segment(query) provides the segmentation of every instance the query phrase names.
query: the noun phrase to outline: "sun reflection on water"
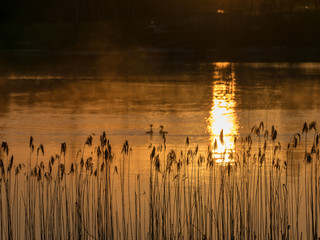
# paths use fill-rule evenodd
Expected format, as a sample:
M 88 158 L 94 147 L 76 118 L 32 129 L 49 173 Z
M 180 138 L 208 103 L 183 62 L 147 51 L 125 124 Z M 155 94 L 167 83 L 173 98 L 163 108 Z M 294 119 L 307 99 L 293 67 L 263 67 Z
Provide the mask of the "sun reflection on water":
M 212 147 L 213 156 L 217 162 L 224 163 L 232 162 L 232 152 L 234 151 L 235 147 L 234 139 L 238 132 L 238 127 L 239 129 L 237 118 L 235 111 L 236 104 L 235 99 L 235 91 L 236 81 L 233 69 L 231 63 L 215 63 L 214 65 L 215 69 L 213 78 L 212 95 L 212 105 L 208 122 L 208 130 L 210 134 L 210 139 Z M 220 137 L 221 131 L 223 128 L 223 140 L 221 143 Z M 216 148 L 215 147 L 215 142 L 217 143 Z

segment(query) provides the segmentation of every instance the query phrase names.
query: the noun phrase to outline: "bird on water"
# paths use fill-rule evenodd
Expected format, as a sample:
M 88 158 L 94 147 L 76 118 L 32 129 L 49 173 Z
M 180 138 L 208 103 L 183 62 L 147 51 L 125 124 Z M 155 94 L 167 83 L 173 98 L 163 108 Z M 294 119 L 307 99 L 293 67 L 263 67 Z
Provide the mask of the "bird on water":
M 150 130 L 144 133 L 151 135 L 153 134 L 153 128 L 152 130 L 153 124 L 150 124 Z
M 162 136 L 164 134 L 168 134 L 168 132 L 163 130 L 164 126 L 163 128 L 163 125 L 160 125 L 160 131 L 159 132 Z

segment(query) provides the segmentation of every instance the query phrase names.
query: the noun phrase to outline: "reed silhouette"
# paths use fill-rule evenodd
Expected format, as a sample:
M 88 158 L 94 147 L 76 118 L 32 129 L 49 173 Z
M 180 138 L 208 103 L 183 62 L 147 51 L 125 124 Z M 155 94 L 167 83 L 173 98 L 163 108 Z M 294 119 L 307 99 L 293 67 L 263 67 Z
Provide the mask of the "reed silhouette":
M 123 143 L 121 154 L 117 158 L 104 131 L 100 137 L 100 143 L 95 145 L 92 136 L 88 136 L 82 149 L 78 151 L 76 159 L 66 160 L 67 144 L 62 142 L 60 153 L 50 157 L 49 161 L 45 160 L 44 147 L 41 143 L 34 154 L 34 138 L 30 137 L 29 147 L 30 155 L 27 164 L 16 164 L 6 142 L 1 142 L 0 161 L 0 239 L 174 239 L 184 238 L 193 239 L 319 239 L 319 215 L 320 207 L 318 166 L 319 158 L 319 137 L 316 122 L 304 125 L 301 133 L 294 133 L 285 149 L 278 140 L 277 130 L 272 125 L 270 137 L 262 121 L 258 127 L 254 126 L 247 136 L 234 136 L 235 149 L 220 152 L 216 138 L 212 146 L 204 149 L 192 143 L 192 139 L 186 137 L 185 146 L 181 151 L 167 150 L 165 134 L 160 147 L 149 145 L 151 153 L 146 159 L 150 164 L 149 176 L 131 175 L 131 157 L 133 152 L 127 140 Z M 225 141 L 222 130 L 218 137 L 221 142 Z M 305 134 L 304 145 L 301 138 L 301 134 Z

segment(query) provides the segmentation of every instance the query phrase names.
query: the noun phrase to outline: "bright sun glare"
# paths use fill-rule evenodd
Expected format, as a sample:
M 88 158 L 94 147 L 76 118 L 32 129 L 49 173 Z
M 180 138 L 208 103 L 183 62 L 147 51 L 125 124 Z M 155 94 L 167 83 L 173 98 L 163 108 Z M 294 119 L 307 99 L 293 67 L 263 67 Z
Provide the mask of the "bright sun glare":
M 210 134 L 210 138 L 212 146 L 213 152 L 213 157 L 215 157 L 217 162 L 229 162 L 233 160 L 230 157 L 230 153 L 235 149 L 234 142 L 234 137 L 238 132 L 238 126 L 237 117 L 235 113 L 235 107 L 236 105 L 234 97 L 235 93 L 235 78 L 231 63 L 214 63 L 215 71 L 214 70 L 212 97 L 213 95 L 212 105 L 210 113 L 210 117 L 208 123 L 208 130 Z M 221 143 L 220 138 L 220 133 L 223 128 L 223 143 Z M 214 146 L 215 140 L 217 143 L 217 148 L 214 150 Z

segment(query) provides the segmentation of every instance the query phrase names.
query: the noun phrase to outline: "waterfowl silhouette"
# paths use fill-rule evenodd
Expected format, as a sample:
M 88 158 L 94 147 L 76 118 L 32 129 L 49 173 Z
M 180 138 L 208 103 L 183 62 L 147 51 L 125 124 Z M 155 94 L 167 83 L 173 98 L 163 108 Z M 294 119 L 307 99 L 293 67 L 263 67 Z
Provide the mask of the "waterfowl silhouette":
M 168 132 L 163 130 L 164 126 L 163 128 L 163 125 L 160 125 L 160 129 L 161 128 L 159 132 L 161 135 L 168 134 Z
M 151 135 L 153 134 L 153 128 L 152 130 L 153 124 L 150 124 L 150 130 L 144 133 Z

